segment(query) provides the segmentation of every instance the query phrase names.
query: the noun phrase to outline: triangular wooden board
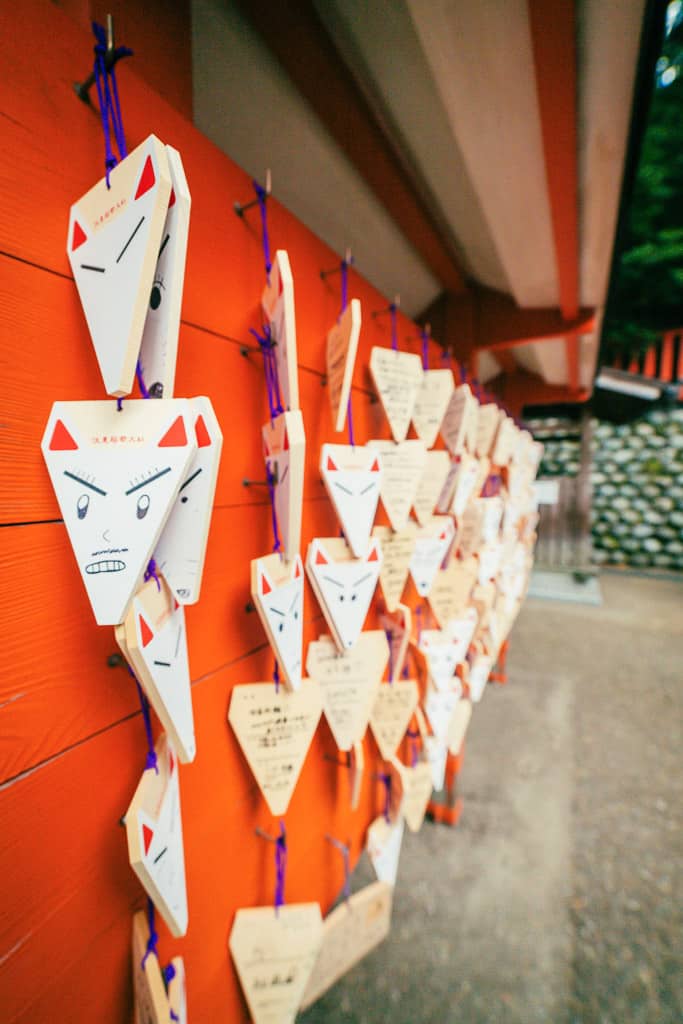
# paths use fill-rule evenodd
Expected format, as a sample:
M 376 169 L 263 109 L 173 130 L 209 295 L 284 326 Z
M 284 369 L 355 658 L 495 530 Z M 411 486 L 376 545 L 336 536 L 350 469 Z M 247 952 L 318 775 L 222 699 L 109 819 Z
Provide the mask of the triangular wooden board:
M 449 465 L 449 469 L 444 481 L 442 488 L 436 503 L 436 511 L 441 514 L 450 513 L 457 480 L 460 470 L 461 456 L 451 458 Z
M 370 372 L 388 421 L 394 440 L 399 443 L 405 439 L 409 428 L 414 406 L 421 384 L 423 372 L 420 357 L 415 354 L 374 346 L 371 351 L 370 360 Z
M 450 452 L 455 456 L 461 454 L 465 446 L 473 453 L 476 442 L 476 430 L 477 402 L 467 384 L 462 384 L 454 389 L 441 424 L 441 434 Z
M 169 1007 L 176 1017 L 171 1017 L 172 1024 L 188 1024 L 188 1014 L 186 980 L 183 958 L 179 956 L 173 958 L 170 963 L 176 973 L 168 983 L 168 997 Z
M 319 685 L 311 679 L 304 679 L 296 692 L 276 691 L 272 681 L 233 686 L 228 718 L 248 763 L 272 814 L 276 816 L 285 814 L 296 785 L 322 711 L 321 693 Z
M 71 207 L 67 243 L 67 252 L 107 393 L 122 397 L 131 391 L 172 185 L 166 148 L 154 135 L 150 136 L 110 172 L 109 187 L 103 178 Z
M 469 692 L 470 700 L 474 703 L 478 703 L 483 696 L 493 665 L 493 658 L 489 656 L 481 654 L 474 661 L 471 666 L 468 678 Z
M 445 628 L 447 622 L 466 606 L 477 577 L 478 565 L 476 558 L 472 557 L 465 561 L 453 558 L 449 560 L 445 568 L 440 569 L 436 574 L 432 583 L 428 598 L 431 609 L 441 628 Z
M 179 765 L 178 760 L 166 735 L 162 733 L 156 743 L 157 769 L 149 768 L 144 771 L 125 816 L 129 861 L 143 887 L 175 937 L 179 938 L 185 934 L 188 924 L 188 916 L 181 811 L 178 779 Z
M 451 465 L 451 460 L 448 452 L 444 450 L 427 451 L 424 466 L 413 505 L 416 516 L 421 525 L 426 525 L 430 520 L 434 512 L 447 479 Z
M 494 441 L 499 425 L 501 417 L 505 415 L 495 403 L 480 404 L 477 421 L 476 454 L 480 457 L 490 457 Z
M 262 309 L 270 325 L 271 340 L 275 345 L 275 356 L 280 396 L 284 411 L 299 410 L 299 402 L 296 325 L 293 278 L 288 255 L 285 250 L 276 250 L 268 282 L 262 294 Z
M 275 480 L 274 490 L 276 515 L 283 551 L 287 560 L 291 560 L 300 550 L 306 444 L 303 419 L 299 410 L 284 413 L 262 426 L 262 435 L 266 470 Z
M 382 561 L 381 543 L 374 537 L 364 558 L 355 558 L 345 541 L 340 538 L 315 538 L 308 547 L 306 567 L 310 581 L 329 627 L 340 651 L 352 649 L 362 630 L 379 577 Z
M 417 704 L 419 695 L 417 683 L 412 679 L 398 679 L 394 682 L 380 685 L 370 717 L 370 726 L 383 759 L 390 760 L 395 754 L 404 737 Z
M 417 591 L 422 598 L 428 596 L 434 579 L 452 547 L 455 537 L 455 529 L 453 519 L 449 516 L 433 516 L 429 522 L 418 529 L 409 570 Z
M 125 401 L 120 412 L 113 401 L 54 402 L 41 447 L 74 553 L 98 624 L 111 625 L 120 623 L 143 575 L 196 450 L 191 404 L 185 399 Z
M 133 915 L 132 930 L 132 964 L 134 999 L 135 1024 L 170 1024 L 170 1005 L 157 956 L 153 949 L 147 952 L 147 947 L 150 936 L 148 921 L 144 911 L 139 911 Z
M 438 792 L 443 789 L 445 785 L 446 764 L 448 753 L 448 748 L 445 741 L 433 734 L 429 734 L 423 738 L 423 756 L 425 760 L 430 766 L 432 778 L 432 788 Z
M 348 900 L 341 903 L 330 912 L 323 922 L 323 941 L 314 969 L 310 977 L 301 1005 L 302 1011 L 314 1003 L 354 966 L 380 944 L 390 932 L 393 888 L 384 882 L 377 881 L 352 894 Z
M 229 940 L 229 948 L 249 1010 L 253 1024 L 293 1024 L 320 950 L 323 934 L 323 923 L 319 905 L 315 903 L 302 903 L 282 906 L 276 910 L 270 906 L 237 909 Z
M 361 326 L 361 302 L 355 297 L 346 307 L 338 322 L 329 330 L 327 337 L 327 382 L 331 405 L 334 428 L 337 432 L 344 430 Z
M 320 471 L 326 489 L 333 505 L 348 544 L 356 556 L 363 557 L 367 552 L 380 494 L 382 475 L 382 462 L 378 453 L 362 446 L 324 444 L 321 448 Z
M 456 665 L 464 661 L 478 625 L 478 617 L 477 610 L 473 607 L 468 607 L 461 610 L 459 614 L 451 618 L 446 622 L 444 630 L 455 646 Z
M 387 609 L 392 613 L 399 605 L 408 576 L 417 530 L 416 524 L 409 522 L 402 530 L 395 532 L 391 528 L 383 526 L 375 526 L 371 534 L 380 540 L 382 547 L 382 566 L 380 572 L 380 584 Z
M 390 613 L 386 612 L 380 614 L 380 624 L 388 638 L 390 650 L 389 679 L 393 681 L 401 677 L 406 656 L 410 641 L 412 622 L 412 611 L 409 605 L 398 604 L 394 612 Z
M 301 557 L 297 554 L 291 562 L 285 563 L 276 553 L 251 561 L 251 591 L 252 599 L 277 660 L 285 681 L 290 689 L 295 690 L 300 687 L 303 671 L 304 572 Z
M 426 449 L 423 442 L 418 440 L 410 440 L 395 444 L 389 441 L 370 441 L 367 446 L 380 453 L 382 460 L 382 469 L 381 500 L 394 531 L 401 531 L 406 527 L 422 474 L 426 457 Z
M 497 541 L 488 544 L 484 544 L 479 550 L 478 555 L 479 560 L 478 581 L 481 585 L 493 580 L 497 575 L 501 564 L 504 549 L 501 541 Z
M 366 837 L 366 847 L 376 875 L 379 880 L 395 886 L 405 823 L 401 816 L 394 822 L 388 822 L 382 814 L 372 822 L 368 829 Z
M 167 144 L 166 151 L 172 184 L 172 188 L 163 229 L 142 337 L 139 355 L 143 379 L 147 388 L 155 398 L 173 397 L 190 215 L 191 197 L 179 152 Z
M 418 643 L 418 650 L 425 660 L 428 674 L 434 685 L 438 690 L 448 690 L 452 686 L 455 670 L 458 664 L 458 646 L 451 638 L 446 630 L 428 629 L 421 632 Z
M 403 786 L 403 799 L 401 809 L 408 829 L 414 833 L 419 831 L 422 825 L 433 789 L 432 769 L 428 761 L 420 761 L 410 768 L 394 758 L 394 763 L 402 778 Z
M 474 456 L 464 451 L 461 456 L 459 469 L 456 475 L 450 510 L 459 520 L 464 513 L 470 498 L 475 497 L 477 493 L 477 484 L 480 478 L 480 461 Z
M 446 740 L 453 714 L 461 697 L 461 685 L 449 690 L 438 691 L 432 687 L 428 688 L 424 704 L 424 709 L 434 733 L 439 739 Z
M 457 704 L 451 718 L 447 735 L 449 752 L 453 755 L 457 756 L 461 751 L 472 714 L 472 705 L 470 701 L 466 699 L 462 699 Z
M 508 465 L 512 457 L 518 434 L 518 429 L 513 419 L 503 413 L 500 420 L 491 453 L 491 462 L 495 465 L 500 467 Z
M 206 397 L 196 397 L 189 400 L 191 404 L 197 448 L 155 549 L 155 560 L 180 604 L 195 604 L 199 599 L 207 544 L 223 441 L 223 437 L 210 400 Z
M 454 390 L 453 374 L 451 369 L 436 369 L 423 371 L 422 381 L 416 397 L 412 415 L 412 421 L 419 438 L 430 448 L 434 445 L 451 397 Z
M 184 608 L 174 598 L 164 578 L 159 576 L 159 585 L 154 577 L 142 585 L 130 605 L 124 623 L 116 627 L 115 633 L 117 641 L 178 753 L 179 760 L 186 763 L 193 761 L 196 751 L 193 713 Z
M 309 676 L 321 685 L 323 710 L 338 748 L 346 752 L 363 739 L 389 655 L 388 643 L 382 629 L 361 634 L 354 648 L 340 656 L 331 637 L 323 636 L 308 645 L 306 668 Z

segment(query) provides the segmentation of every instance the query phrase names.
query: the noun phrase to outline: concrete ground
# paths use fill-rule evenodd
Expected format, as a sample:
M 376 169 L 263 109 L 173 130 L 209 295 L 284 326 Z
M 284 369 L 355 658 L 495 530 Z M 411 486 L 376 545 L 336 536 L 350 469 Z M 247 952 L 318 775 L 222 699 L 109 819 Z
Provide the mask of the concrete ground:
M 489 686 L 469 729 L 461 787 L 465 810 L 457 829 L 425 823 L 419 834 L 405 836 L 394 903 L 392 932 L 386 942 L 299 1019 L 307 1024 L 496 1024 L 579 1024 L 667 1024 L 683 1020 L 683 841 L 681 829 L 681 737 L 683 718 L 683 587 L 679 582 L 609 575 L 602 578 L 603 607 L 528 600 L 512 634 L 508 686 Z M 364 857 L 354 876 L 354 889 L 373 878 Z

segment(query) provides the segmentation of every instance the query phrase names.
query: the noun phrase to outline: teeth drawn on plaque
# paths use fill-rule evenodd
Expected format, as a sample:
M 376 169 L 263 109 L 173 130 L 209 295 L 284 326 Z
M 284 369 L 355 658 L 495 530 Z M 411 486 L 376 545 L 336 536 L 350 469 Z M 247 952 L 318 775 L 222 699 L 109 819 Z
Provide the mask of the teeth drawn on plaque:
M 110 172 L 109 187 L 103 178 L 71 207 L 67 252 L 107 393 L 120 396 L 130 394 L 154 277 L 155 265 L 172 185 L 166 149 L 155 136 L 151 135 Z
M 185 398 L 153 401 L 128 400 L 119 413 L 112 401 L 54 403 L 41 445 L 60 509 L 98 624 L 119 624 L 139 583 L 196 448 L 189 403 Z
M 366 554 L 379 500 L 382 472 L 380 455 L 361 446 L 324 444 L 321 449 L 320 471 L 326 488 L 337 513 L 347 542 L 356 556 L 361 557 Z
M 252 597 L 287 683 L 294 690 L 299 688 L 302 681 L 304 576 L 302 560 L 298 554 L 289 564 L 280 560 L 278 554 L 252 560 Z
M 353 647 L 360 634 L 378 581 L 382 558 L 380 542 L 373 539 L 364 558 L 347 558 L 334 560 L 332 543 L 316 538 L 310 544 L 307 557 L 307 568 L 326 619 L 335 638 L 343 650 Z M 331 542 L 339 540 L 332 537 Z

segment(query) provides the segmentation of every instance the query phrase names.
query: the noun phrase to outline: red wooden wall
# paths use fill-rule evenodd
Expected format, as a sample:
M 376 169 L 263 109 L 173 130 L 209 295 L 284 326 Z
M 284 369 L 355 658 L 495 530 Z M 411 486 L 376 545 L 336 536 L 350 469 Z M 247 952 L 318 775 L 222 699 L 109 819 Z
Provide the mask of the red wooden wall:
M 0 316 L 3 410 L 0 419 L 0 540 L 2 643 L 0 647 L 0 1008 L 3 1022 L 129 1021 L 132 1005 L 129 963 L 130 914 L 145 903 L 142 891 L 128 866 L 125 835 L 119 824 L 144 765 L 145 737 L 135 691 L 125 669 L 107 667 L 107 656 L 116 650 L 112 629 L 95 626 L 38 447 L 52 401 L 105 397 L 65 252 L 68 207 L 102 174 L 103 150 L 99 117 L 76 99 L 71 82 L 83 76 L 93 53 L 91 35 L 47 0 L 0 6 L 0 36 L 5 42 L 0 70 Z M 258 326 L 263 270 L 257 214 L 243 223 L 233 212 L 233 201 L 251 198 L 249 178 L 139 77 L 131 61 L 118 74 L 129 149 L 151 132 L 181 150 L 193 198 L 176 395 L 209 394 L 226 435 L 201 598 L 187 614 L 198 755 L 180 774 L 191 926 L 185 939 L 174 941 L 159 920 L 161 961 L 181 952 L 186 960 L 190 1016 L 193 1021 L 247 1019 L 226 947 L 235 907 L 270 902 L 274 882 L 273 847 L 254 836 L 254 827 L 275 828 L 225 719 L 234 684 L 271 678 L 272 658 L 256 615 L 247 613 L 250 559 L 271 550 L 270 517 L 263 491 L 243 488 L 242 477 L 263 477 L 259 431 L 268 414 L 260 360 L 239 354 L 251 326 Z M 326 832 L 351 841 L 354 861 L 362 849 L 365 827 L 381 806 L 372 774 L 379 758 L 371 736 L 366 737 L 366 771 L 360 808 L 349 812 L 347 771 L 323 757 L 336 751 L 326 723 L 321 722 L 286 818 L 289 846 L 287 901 L 318 899 L 327 908 L 342 885 L 342 857 L 323 839 Z M 339 530 L 316 470 L 320 443 L 334 438 L 324 381 L 325 336 L 339 309 L 338 278 L 322 282 L 318 272 L 339 259 L 274 200 L 269 204 L 271 240 L 288 250 L 295 278 L 301 398 L 308 444 L 302 553 L 313 535 L 334 535 Z M 372 402 L 366 361 L 372 344 L 390 344 L 388 317 L 373 320 L 369 313 L 386 305 L 386 300 L 352 271 L 349 291 L 363 302 L 364 322 L 352 396 L 357 440 L 390 436 L 380 406 Z M 306 589 L 306 643 L 325 628 L 311 591 Z M 418 351 L 414 327 L 400 317 L 400 344 Z

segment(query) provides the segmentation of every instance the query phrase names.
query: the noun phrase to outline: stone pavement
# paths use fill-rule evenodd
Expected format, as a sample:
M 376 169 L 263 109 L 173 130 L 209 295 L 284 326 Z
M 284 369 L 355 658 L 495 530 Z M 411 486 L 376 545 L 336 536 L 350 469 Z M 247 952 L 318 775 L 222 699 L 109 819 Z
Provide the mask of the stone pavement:
M 393 928 L 388 940 L 299 1019 L 307 1024 L 496 1024 L 632 1024 L 667 1024 L 683 1020 L 683 843 L 680 818 L 681 735 L 683 722 L 683 585 L 675 581 L 604 575 L 602 607 L 528 600 L 512 635 L 508 686 L 489 686 L 469 729 L 461 786 L 465 809 L 457 829 L 426 823 L 417 837 L 406 833 L 394 903 Z M 364 858 L 354 875 L 354 889 L 373 877 Z

